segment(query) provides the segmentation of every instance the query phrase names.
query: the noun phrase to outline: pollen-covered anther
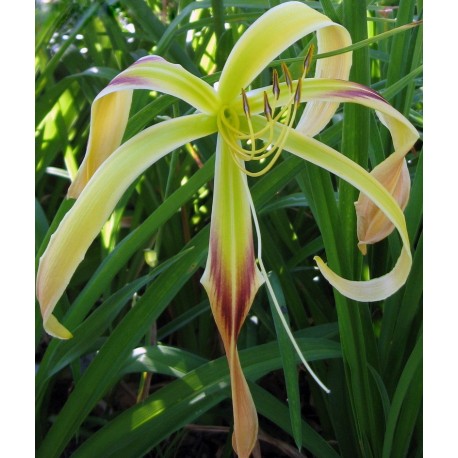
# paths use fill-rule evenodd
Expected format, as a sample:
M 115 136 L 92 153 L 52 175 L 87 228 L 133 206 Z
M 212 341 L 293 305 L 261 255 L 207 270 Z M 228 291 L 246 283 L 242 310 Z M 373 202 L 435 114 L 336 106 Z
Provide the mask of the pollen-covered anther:
M 304 79 L 307 74 L 309 69 L 310 69 L 313 58 L 314 52 L 314 46 L 312 43 L 309 48 L 306 56 L 304 60 L 304 62 L 303 73 Z
M 285 63 L 282 62 L 281 66 L 285 77 L 285 81 L 291 93 L 293 91 L 293 87 L 291 74 L 288 68 Z
M 249 103 L 248 104 L 248 99 L 246 95 L 246 91 L 242 88 L 242 96 L 243 108 L 245 115 L 249 118 L 251 117 Z
M 263 94 L 264 112 L 266 120 L 265 126 L 255 132 L 253 126 L 248 97 L 245 89 L 241 88 L 242 105 L 246 118 L 246 131 L 240 130 L 236 119 L 229 120 L 228 113 L 217 119 L 221 134 L 227 143 L 237 166 L 246 174 L 253 177 L 261 176 L 271 169 L 278 159 L 284 147 L 288 134 L 293 127 L 298 108 L 301 102 L 302 83 L 306 72 L 306 67 L 298 80 L 294 92 L 291 74 L 286 65 L 282 62 L 282 68 L 285 79 L 285 83 L 288 87 L 290 94 L 289 99 L 276 114 L 276 103 L 280 94 L 280 88 L 278 72 L 274 69 L 272 75 L 272 91 L 274 98 L 272 107 L 266 90 Z M 240 161 L 262 161 L 270 157 L 269 161 L 260 171 L 252 172 L 245 168 Z M 274 128 L 275 124 L 283 126 L 274 138 Z M 314 48 L 309 49 L 306 61 L 310 62 Z M 256 147 L 256 141 L 262 139 L 262 146 Z M 264 137 L 268 132 L 268 138 Z
M 273 112 L 272 108 L 269 103 L 268 96 L 266 91 L 264 91 L 264 112 L 268 121 L 271 121 L 273 116 Z
M 280 94 L 280 90 L 279 79 L 278 73 L 276 69 L 273 70 L 272 79 L 273 79 L 272 84 L 272 91 L 274 95 L 276 100 L 278 100 Z

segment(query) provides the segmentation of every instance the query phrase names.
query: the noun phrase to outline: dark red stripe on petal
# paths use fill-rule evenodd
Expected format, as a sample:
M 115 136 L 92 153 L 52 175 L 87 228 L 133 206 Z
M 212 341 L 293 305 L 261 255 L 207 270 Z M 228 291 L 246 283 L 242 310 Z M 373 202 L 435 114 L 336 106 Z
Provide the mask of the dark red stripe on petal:
M 241 328 L 252 303 L 255 294 L 259 286 L 255 261 L 253 243 L 250 243 L 245 253 L 245 259 L 237 265 L 237 272 L 231 272 L 230 267 L 231 263 L 224 259 L 217 243 L 214 239 L 211 245 L 211 267 L 210 274 L 212 281 L 212 305 L 221 334 L 233 339 L 237 339 Z
M 342 90 L 340 91 L 335 91 L 328 94 L 332 96 L 343 97 L 353 99 L 364 98 L 369 99 L 373 99 L 381 101 L 385 103 L 388 103 L 381 95 L 371 89 L 364 86 L 362 86 L 359 88 Z
M 139 86 L 144 85 L 148 83 L 148 82 L 145 78 L 128 76 L 124 76 L 121 74 L 113 79 L 109 84 L 109 86 L 116 85 L 137 85 L 135 86 L 141 85 Z
M 257 274 L 255 262 L 253 242 L 247 248 L 245 255 L 246 263 L 243 269 L 238 272 L 238 296 L 234 308 L 234 330 L 235 336 L 238 336 L 241 328 L 251 306 L 254 296 L 256 293 L 258 285 L 256 279 L 256 274 Z

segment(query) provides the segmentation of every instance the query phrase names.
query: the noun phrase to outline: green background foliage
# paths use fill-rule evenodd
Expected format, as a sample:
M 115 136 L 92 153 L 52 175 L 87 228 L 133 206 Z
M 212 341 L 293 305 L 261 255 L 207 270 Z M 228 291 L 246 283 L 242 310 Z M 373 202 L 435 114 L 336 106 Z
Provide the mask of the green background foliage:
M 207 255 L 215 143 L 213 136 L 184 146 L 155 164 L 129 188 L 78 269 L 55 313 L 74 334 L 74 340 L 58 341 L 43 334 L 38 305 L 36 311 L 36 444 L 38 457 L 128 457 L 211 456 L 230 456 L 232 415 L 227 364 L 205 293 L 199 283 Z M 300 366 L 277 322 L 264 288 L 258 293 L 239 340 L 240 357 L 260 416 L 260 449 L 263 456 L 294 456 L 384 458 L 422 456 L 422 207 L 423 168 L 421 139 L 407 157 L 413 190 L 405 212 L 414 260 L 409 280 L 400 291 L 383 302 L 367 304 L 350 301 L 331 289 L 314 267 L 313 255 L 323 255 L 332 268 L 348 278 L 363 279 L 390 271 L 401 249 L 397 233 L 371 248 L 364 259 L 357 249 L 354 205 L 356 190 L 320 169 L 284 152 L 270 174 L 249 181 L 262 232 L 264 261 L 295 336 L 314 369 L 333 392 L 326 396 Z M 245 1 L 69 0 L 36 3 L 36 213 L 35 234 L 37 260 L 71 203 L 64 200 L 66 191 L 87 147 L 91 102 L 114 76 L 143 55 L 155 53 L 175 62 L 212 84 L 217 79 L 231 48 L 246 28 L 268 8 L 280 2 L 261 0 Z M 303 2 L 348 28 L 355 44 L 351 79 L 376 89 L 422 132 L 422 26 L 401 27 L 422 19 L 423 1 L 324 0 Z M 370 170 L 393 151 L 389 136 L 372 111 L 351 104 L 341 108 L 318 138 Z M 189 111 L 189 106 L 169 96 L 136 90 L 125 140 L 148 126 Z M 310 42 L 306 36 L 277 59 L 288 62 L 292 71 Z M 256 86 L 270 83 L 271 69 L 267 69 L 252 83 Z

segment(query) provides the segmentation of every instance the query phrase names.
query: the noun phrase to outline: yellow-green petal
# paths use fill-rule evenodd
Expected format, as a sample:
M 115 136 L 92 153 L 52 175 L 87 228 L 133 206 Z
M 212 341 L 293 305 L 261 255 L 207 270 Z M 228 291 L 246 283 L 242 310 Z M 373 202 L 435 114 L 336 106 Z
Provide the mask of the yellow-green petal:
M 122 140 L 128 120 L 132 97 L 133 90 L 128 90 L 109 94 L 94 101 L 91 108 L 91 117 L 90 132 L 85 156 L 81 165 L 67 192 L 68 198 L 77 198 L 100 165 L 118 148 Z
M 362 282 L 348 280 L 336 275 L 318 256 L 316 260 L 319 268 L 324 276 L 336 289 L 349 298 L 361 301 L 375 301 L 382 300 L 394 293 L 405 283 L 410 270 L 412 260 L 410 250 L 410 246 L 403 212 L 394 198 L 382 184 L 364 169 L 340 153 L 314 139 L 292 130 L 286 139 L 284 148 L 294 154 L 302 158 L 328 170 L 353 185 L 368 197 L 386 216 L 399 232 L 403 243 L 403 247 L 399 258 L 393 270 L 382 277 Z M 323 84 L 316 80 L 314 91 L 310 91 L 310 83 L 308 87 L 308 98 L 314 95 L 320 100 L 357 103 L 376 109 L 380 119 L 390 130 L 397 155 L 405 155 L 418 137 L 418 133 L 409 122 L 380 96 L 368 88 L 353 83 L 337 81 L 333 82 L 324 80 Z M 265 124 L 265 119 L 260 116 L 253 116 L 252 122 L 255 129 L 259 129 Z M 282 125 L 275 125 L 275 136 L 280 135 Z
M 201 281 L 208 294 L 213 314 L 224 345 L 230 368 L 234 415 L 234 430 L 233 443 L 238 455 L 242 457 L 248 457 L 256 441 L 258 428 L 256 411 L 239 362 L 236 345 L 238 336 L 242 325 L 252 304 L 255 295 L 259 287 L 263 282 L 263 278 L 256 265 L 249 197 L 246 177 L 235 164 L 230 151 L 223 141 L 218 135 L 217 154 L 216 158 L 209 252 L 206 268 Z
M 158 56 L 150 55 L 140 59 L 118 75 L 99 93 L 92 104 L 90 133 L 86 155 L 68 191 L 68 197 L 77 198 L 97 169 L 121 143 L 129 115 L 133 90 L 140 89 L 155 91 L 172 95 L 185 101 L 202 112 L 211 114 L 217 112 L 218 98 L 212 87 L 177 64 L 173 64 Z
M 373 90 L 361 84 L 333 79 L 322 79 L 310 78 L 302 81 L 301 88 L 301 103 L 307 102 L 312 103 L 357 103 L 375 110 L 380 120 L 391 132 L 395 151 L 407 153 L 418 138 L 418 132 L 406 118 L 394 108 L 379 94 Z M 270 90 L 271 86 L 250 90 L 246 94 L 252 115 L 262 113 L 264 109 L 264 102 L 263 93 Z M 280 86 L 281 90 L 277 105 L 281 106 L 287 103 L 290 96 L 285 89 L 287 84 L 281 82 Z M 230 106 L 240 115 L 243 116 L 242 99 L 239 95 Z M 309 133 L 304 133 L 308 136 L 314 136 Z M 296 131 L 303 132 L 296 128 Z
M 246 88 L 263 69 L 286 49 L 302 37 L 313 32 L 317 32 L 318 48 L 319 54 L 351 45 L 351 39 L 347 30 L 343 27 L 334 23 L 326 16 L 299 2 L 288 2 L 270 9 L 251 25 L 235 45 L 227 60 L 220 79 L 218 90 L 219 95 L 224 103 L 229 103 L 240 94 L 242 88 Z M 317 64 L 317 77 L 348 79 L 351 62 L 351 52 L 329 58 L 323 59 Z M 312 110 L 319 113 L 319 107 Z
M 208 114 L 215 114 L 219 106 L 219 99 L 217 94 L 211 86 L 185 69 L 181 65 L 170 63 L 160 56 L 150 55 L 138 60 L 133 64 L 114 78 L 109 84 L 96 98 L 100 98 L 110 93 L 121 90 L 144 89 L 172 95 L 188 103 L 199 111 Z
M 320 101 L 338 103 L 346 102 L 360 104 L 375 110 L 376 114 L 384 125 L 390 130 L 395 150 L 387 159 L 376 167 L 371 173 L 393 196 L 403 210 L 407 203 L 410 187 L 410 180 L 406 167 L 404 157 L 412 147 L 418 138 L 418 133 L 414 126 L 375 91 L 359 84 L 345 81 L 322 79 L 309 79 L 302 82 L 301 89 L 301 101 Z M 358 233 L 361 248 L 364 254 L 364 244 L 376 242 L 389 234 L 395 228 L 390 221 L 363 193 L 359 198 L 357 203 Z M 262 112 L 263 98 L 263 92 L 264 88 L 251 91 L 246 94 L 252 112 L 257 113 Z M 279 104 L 286 103 L 287 97 L 281 94 L 279 98 Z
M 406 282 L 412 262 L 408 235 L 403 212 L 395 200 L 385 187 L 360 166 L 338 152 L 314 139 L 306 137 L 293 131 L 288 138 L 285 148 L 292 153 L 328 170 L 351 184 L 361 191 L 379 207 L 399 232 L 403 243 L 403 247 L 399 258 L 393 270 L 384 276 L 366 281 L 351 281 L 343 278 L 334 273 L 319 257 L 314 258 L 322 274 L 337 290 L 347 297 L 360 301 L 377 301 L 385 299 L 396 292 Z
M 104 162 L 91 179 L 71 209 L 65 216 L 51 238 L 47 248 L 40 260 L 37 278 L 37 297 L 40 304 L 45 329 L 53 333 L 56 337 L 65 338 L 69 337 L 64 328 L 57 327 L 55 318 L 52 314 L 54 307 L 64 291 L 77 267 L 83 259 L 88 248 L 99 232 L 128 186 L 147 168 L 169 152 L 186 143 L 215 132 L 216 128 L 215 118 L 204 114 L 197 114 L 164 122 L 153 126 L 140 133 L 122 145 Z

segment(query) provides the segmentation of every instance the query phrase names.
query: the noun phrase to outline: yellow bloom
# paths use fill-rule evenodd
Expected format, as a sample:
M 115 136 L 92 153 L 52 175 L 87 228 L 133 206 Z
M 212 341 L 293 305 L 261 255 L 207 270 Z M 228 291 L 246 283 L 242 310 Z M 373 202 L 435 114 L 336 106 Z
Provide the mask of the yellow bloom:
M 216 90 L 178 65 L 174 65 L 157 56 L 148 56 L 139 60 L 111 81 L 95 100 L 92 108 L 91 131 L 85 159 L 69 191 L 69 196 L 77 199 L 51 239 L 40 263 L 37 282 L 37 292 L 46 332 L 61 339 L 72 335 L 51 313 L 87 250 L 128 186 L 152 164 L 181 145 L 214 133 L 218 133 L 209 255 L 202 282 L 208 294 L 217 326 L 223 341 L 230 369 L 234 415 L 233 445 L 239 457 L 248 457 L 256 443 L 258 427 L 256 410 L 241 367 L 236 346 L 239 333 L 258 289 L 264 281 L 272 292 L 262 261 L 261 236 L 246 177 L 267 173 L 284 149 L 328 170 L 354 185 L 367 197 L 360 197 L 358 215 L 367 221 L 358 225 L 362 243 L 372 243 L 374 229 L 380 235 L 379 225 L 397 227 L 403 242 L 401 255 L 393 271 L 380 278 L 365 282 L 349 281 L 338 276 L 317 257 L 318 267 L 331 284 L 348 297 L 363 301 L 378 300 L 394 293 L 406 280 L 412 262 L 403 212 L 391 193 L 397 194 L 398 182 L 385 188 L 385 167 L 390 175 L 393 166 L 384 166 L 372 175 L 338 152 L 312 138 L 324 128 L 342 102 L 358 103 L 374 109 L 391 133 L 395 147 L 394 160 L 405 155 L 418 136 L 412 125 L 373 90 L 347 81 L 351 64 L 351 52 L 317 61 L 315 78 L 306 78 L 312 54 L 306 56 L 303 72 L 297 80 L 293 80 L 287 68 L 283 65 L 284 83 L 274 70 L 272 86 L 248 90 L 250 83 L 273 59 L 305 35 L 316 31 L 319 54 L 351 45 L 349 32 L 325 16 L 299 2 L 288 2 L 271 9 L 252 25 L 237 43 L 228 57 Z M 156 124 L 121 144 L 134 89 L 145 89 L 171 94 L 184 100 L 196 109 L 196 113 Z M 262 160 L 265 167 L 256 173 L 247 169 L 245 162 Z M 295 128 L 297 109 L 304 101 L 307 105 Z M 257 233 L 258 247 L 254 247 L 252 219 Z M 293 345 L 299 350 L 288 329 Z M 308 366 L 300 351 L 302 362 Z

